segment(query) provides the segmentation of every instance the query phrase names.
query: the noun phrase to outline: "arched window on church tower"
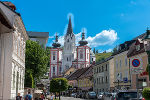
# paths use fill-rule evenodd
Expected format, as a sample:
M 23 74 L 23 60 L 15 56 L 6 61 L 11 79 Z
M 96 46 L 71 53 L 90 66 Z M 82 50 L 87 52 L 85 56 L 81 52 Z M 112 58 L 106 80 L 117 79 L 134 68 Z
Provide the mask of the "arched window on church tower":
M 56 56 L 54 51 L 53 54 L 53 60 L 55 60 L 55 56 Z
M 55 66 L 53 66 L 53 76 L 55 76 Z
M 80 50 L 80 59 L 83 59 L 83 50 Z

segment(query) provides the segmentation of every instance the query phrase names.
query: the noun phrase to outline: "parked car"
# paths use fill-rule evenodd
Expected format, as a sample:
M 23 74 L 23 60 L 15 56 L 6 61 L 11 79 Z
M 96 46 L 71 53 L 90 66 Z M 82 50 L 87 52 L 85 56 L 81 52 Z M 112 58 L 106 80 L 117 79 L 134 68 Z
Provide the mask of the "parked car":
M 76 94 L 78 95 L 75 97 L 79 98 L 82 98 L 83 93 L 81 92 Z
M 87 99 L 96 99 L 97 97 L 96 93 L 94 92 L 88 92 L 86 96 Z
M 116 95 L 117 93 L 115 91 L 113 94 L 112 92 L 111 100 L 115 100 Z
M 97 99 L 99 100 L 103 100 L 104 98 L 104 92 L 99 92 L 97 95 Z
M 72 97 L 76 97 L 77 94 L 76 93 L 72 93 L 71 96 Z
M 135 91 L 127 91 L 125 92 L 118 92 L 116 95 L 115 100 L 137 100 L 137 92 Z M 142 95 L 143 94 L 139 93 L 139 100 L 142 100 Z

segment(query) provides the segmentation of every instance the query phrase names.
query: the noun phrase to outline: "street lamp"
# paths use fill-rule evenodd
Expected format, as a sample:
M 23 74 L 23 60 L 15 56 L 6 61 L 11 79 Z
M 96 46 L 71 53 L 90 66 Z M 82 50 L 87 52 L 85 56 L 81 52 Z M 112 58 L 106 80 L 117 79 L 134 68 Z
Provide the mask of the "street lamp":
M 60 91 L 61 83 L 61 79 L 59 82 L 59 100 L 60 100 Z

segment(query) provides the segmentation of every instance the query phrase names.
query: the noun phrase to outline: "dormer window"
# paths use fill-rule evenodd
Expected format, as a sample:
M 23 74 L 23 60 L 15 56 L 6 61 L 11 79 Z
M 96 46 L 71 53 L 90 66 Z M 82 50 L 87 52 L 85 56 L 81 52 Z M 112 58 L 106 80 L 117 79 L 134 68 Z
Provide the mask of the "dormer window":
M 136 51 L 139 51 L 140 49 L 140 44 L 138 45 L 136 45 Z

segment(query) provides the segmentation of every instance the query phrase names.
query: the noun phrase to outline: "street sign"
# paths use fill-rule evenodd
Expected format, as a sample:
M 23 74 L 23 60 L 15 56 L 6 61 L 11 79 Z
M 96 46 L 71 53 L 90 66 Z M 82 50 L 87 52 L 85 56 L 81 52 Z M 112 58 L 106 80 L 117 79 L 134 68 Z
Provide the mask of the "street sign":
M 139 67 L 140 63 L 139 59 L 133 59 L 132 62 L 133 67 Z
M 124 83 L 127 83 L 128 82 L 128 78 L 126 77 L 123 78 Z
M 141 57 L 138 56 L 136 57 L 131 58 L 131 61 L 130 66 L 131 64 L 130 70 L 132 74 L 138 74 L 142 73 L 143 69 L 142 64 L 143 66 L 143 62 L 141 58 Z

